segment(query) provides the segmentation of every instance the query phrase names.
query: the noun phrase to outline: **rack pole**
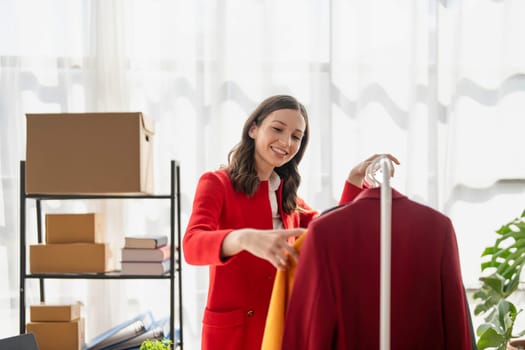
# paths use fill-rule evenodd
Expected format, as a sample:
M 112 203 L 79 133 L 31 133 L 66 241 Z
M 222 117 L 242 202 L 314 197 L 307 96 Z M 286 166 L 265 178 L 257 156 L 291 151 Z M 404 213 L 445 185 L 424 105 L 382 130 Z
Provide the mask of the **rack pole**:
M 171 160 L 171 211 L 170 216 L 171 220 L 170 224 L 171 230 L 171 237 L 176 239 L 172 244 L 171 250 L 172 256 L 172 261 L 174 261 L 176 268 L 172 267 L 170 282 L 170 288 L 171 292 L 170 299 L 170 307 L 172 311 L 170 318 L 170 332 L 175 348 L 183 349 L 183 341 L 182 290 L 182 273 L 181 258 L 180 254 L 174 255 L 176 245 L 177 249 L 176 252 L 180 252 L 181 246 L 181 224 L 180 179 L 180 166 L 177 161 Z M 174 293 L 175 289 L 174 282 L 174 274 L 176 271 L 178 279 L 177 290 L 178 305 L 179 305 L 177 321 L 178 321 L 179 331 L 180 336 L 178 340 L 176 338 L 174 323 L 174 301 L 175 297 Z
M 19 331 L 21 335 L 25 333 L 26 310 L 25 301 L 25 286 L 26 264 L 26 218 L 26 208 L 25 185 L 25 161 L 20 161 L 19 177 L 20 181 L 19 187 L 20 187 L 19 199 L 20 203 L 20 215 L 19 219 L 20 231 L 20 252 L 19 250 L 20 258 L 19 285 Z
M 40 244 L 44 243 L 43 239 L 42 220 L 42 216 L 41 201 L 40 199 L 36 199 L 36 207 L 37 229 L 37 235 L 38 243 Z M 45 302 L 45 293 L 44 278 L 39 278 L 40 303 L 41 302 Z
M 383 156 L 380 160 L 380 164 L 383 176 L 383 180 L 381 183 L 381 210 L 380 251 L 381 255 L 380 260 L 380 350 L 390 350 L 390 322 L 391 300 L 391 210 L 392 200 L 390 182 L 391 164 L 387 157 Z
M 181 230 L 181 203 L 180 180 L 180 166 L 178 162 L 176 164 L 176 201 L 177 233 L 177 239 L 178 251 L 181 252 L 182 251 L 181 238 L 182 233 Z M 183 314 L 182 291 L 182 256 L 181 254 L 177 257 L 178 265 L 178 287 L 179 319 L 180 341 L 180 349 L 182 350 L 184 345 L 183 339 Z
M 173 346 L 176 348 L 177 344 L 176 344 L 174 320 L 174 311 L 175 313 L 174 304 L 175 295 L 174 292 L 174 279 L 176 259 L 175 252 L 175 247 L 176 243 L 172 240 L 175 238 L 175 217 L 174 208 L 176 196 L 175 187 L 175 162 L 172 160 L 170 163 L 170 177 L 171 181 L 170 188 L 170 231 L 171 245 L 170 249 L 171 257 L 171 261 L 172 265 L 170 271 L 170 329 L 169 327 L 170 336 L 173 342 Z

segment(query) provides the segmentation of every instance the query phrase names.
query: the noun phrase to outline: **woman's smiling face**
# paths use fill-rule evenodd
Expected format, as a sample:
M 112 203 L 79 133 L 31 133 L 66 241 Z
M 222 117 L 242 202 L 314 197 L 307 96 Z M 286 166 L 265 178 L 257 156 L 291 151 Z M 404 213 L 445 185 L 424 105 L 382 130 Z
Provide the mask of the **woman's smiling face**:
M 285 164 L 295 156 L 301 147 L 301 141 L 306 127 L 306 123 L 304 118 L 298 110 L 288 109 L 281 109 L 275 111 L 270 114 L 262 121 L 260 125 L 252 125 L 249 131 L 249 136 L 254 140 L 255 146 L 255 150 L 254 155 L 257 172 L 260 180 L 267 180 L 275 167 L 279 167 Z

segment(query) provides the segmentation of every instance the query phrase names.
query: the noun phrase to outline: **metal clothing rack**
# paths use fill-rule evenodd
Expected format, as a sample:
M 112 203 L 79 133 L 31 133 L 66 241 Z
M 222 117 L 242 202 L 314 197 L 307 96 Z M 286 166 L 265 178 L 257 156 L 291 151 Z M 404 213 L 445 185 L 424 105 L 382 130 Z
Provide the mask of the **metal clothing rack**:
M 380 335 L 380 350 L 390 350 L 390 329 L 391 291 L 391 217 L 392 195 L 390 183 L 390 177 L 393 167 L 391 162 L 386 155 L 383 155 L 377 158 L 370 164 L 366 170 L 365 181 L 372 187 L 376 187 L 380 186 L 381 193 L 380 204 Z M 377 180 L 375 173 L 381 169 L 382 177 L 381 181 Z

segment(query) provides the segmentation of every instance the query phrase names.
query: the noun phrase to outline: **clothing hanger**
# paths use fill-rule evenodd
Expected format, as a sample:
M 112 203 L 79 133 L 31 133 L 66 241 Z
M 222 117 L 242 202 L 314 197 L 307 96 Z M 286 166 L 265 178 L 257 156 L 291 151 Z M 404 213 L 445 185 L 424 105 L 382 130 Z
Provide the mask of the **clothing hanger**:
M 380 306 L 380 350 L 390 350 L 390 326 L 391 264 L 391 212 L 392 198 L 390 182 L 390 177 L 393 167 L 391 160 L 386 155 L 382 155 L 374 160 L 366 169 L 364 181 L 370 188 L 381 187 L 380 208 Z M 380 180 L 376 175 L 379 170 L 383 174 Z
M 381 156 L 377 158 L 366 168 L 365 173 L 364 182 L 366 183 L 366 187 L 370 188 L 374 188 L 379 187 L 381 183 L 385 181 L 384 175 L 387 175 L 386 179 L 389 180 L 393 169 L 393 165 L 391 160 L 385 155 L 381 155 Z M 387 164 L 387 173 L 384 172 L 382 168 L 382 164 L 385 160 Z M 383 175 L 380 177 L 377 173 L 379 170 Z

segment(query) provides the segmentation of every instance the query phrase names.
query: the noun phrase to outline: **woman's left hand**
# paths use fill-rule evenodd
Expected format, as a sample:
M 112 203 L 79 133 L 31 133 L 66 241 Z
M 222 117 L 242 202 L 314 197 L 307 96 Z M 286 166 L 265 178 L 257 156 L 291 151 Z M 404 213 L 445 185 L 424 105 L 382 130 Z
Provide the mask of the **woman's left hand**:
M 357 165 L 351 170 L 347 178 L 347 181 L 357 187 L 362 188 L 364 179 L 366 174 L 366 170 L 370 164 L 378 158 L 385 155 L 394 163 L 398 166 L 400 164 L 399 160 L 394 156 L 390 154 L 374 154 Z M 392 172 L 391 176 L 394 176 L 394 172 L 395 168 L 392 166 Z

